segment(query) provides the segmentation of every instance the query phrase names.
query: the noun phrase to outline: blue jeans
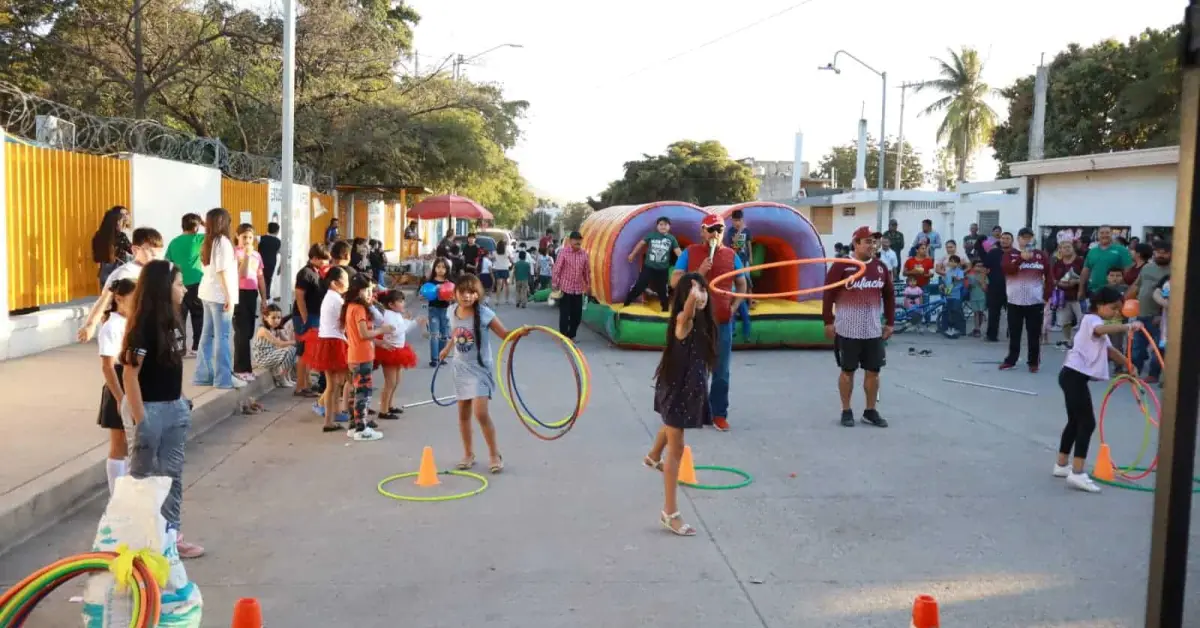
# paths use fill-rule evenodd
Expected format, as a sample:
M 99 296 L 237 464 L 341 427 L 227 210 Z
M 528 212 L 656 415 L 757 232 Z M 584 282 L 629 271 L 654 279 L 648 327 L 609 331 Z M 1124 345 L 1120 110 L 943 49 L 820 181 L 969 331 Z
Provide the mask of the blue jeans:
M 129 471 L 131 476 L 139 479 L 151 476 L 163 476 L 171 479 L 171 485 L 168 495 L 161 508 L 161 513 L 166 520 L 168 529 L 179 529 L 181 521 L 182 487 L 182 475 L 185 459 L 185 446 L 191 423 L 191 412 L 188 401 L 182 398 L 174 401 L 160 402 L 145 402 L 143 420 L 135 427 L 126 419 L 127 440 L 129 444 Z
M 429 307 L 427 327 L 430 335 L 431 362 L 436 362 L 448 339 L 449 331 L 448 309 L 441 307 Z
M 1140 373 L 1145 362 L 1149 359 L 1150 363 L 1147 375 L 1151 377 L 1157 377 L 1161 375 L 1162 366 L 1149 347 L 1149 340 L 1140 332 L 1134 332 L 1131 358 L 1137 373 Z M 1145 329 L 1155 339 L 1160 337 L 1160 326 L 1154 322 L 1154 317 L 1141 316 L 1136 319 L 1144 325 Z
M 736 313 L 735 318 L 741 321 L 742 336 L 744 341 L 749 342 L 751 331 L 751 323 L 749 305 L 749 300 L 743 300 L 740 304 Z
M 723 324 L 717 323 L 718 336 L 717 343 L 717 362 L 712 374 L 709 394 L 710 412 L 715 417 L 727 417 L 729 402 L 730 372 L 730 364 L 732 356 L 733 321 Z
M 223 303 L 203 301 L 203 321 L 194 377 L 193 384 L 200 386 L 214 386 L 218 388 L 233 388 L 232 351 L 232 311 L 225 311 Z

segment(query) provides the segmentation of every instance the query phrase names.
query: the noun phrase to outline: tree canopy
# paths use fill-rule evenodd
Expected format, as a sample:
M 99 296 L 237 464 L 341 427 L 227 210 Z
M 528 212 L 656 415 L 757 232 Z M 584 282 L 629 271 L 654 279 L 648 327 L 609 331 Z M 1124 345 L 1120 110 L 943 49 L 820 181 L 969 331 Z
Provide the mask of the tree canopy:
M 1044 146 L 1045 158 L 1050 158 L 1178 144 L 1181 77 L 1178 61 L 1180 30 L 1176 25 L 1163 30 L 1148 29 L 1125 42 L 1109 39 L 1088 47 L 1072 44 L 1054 58 L 1049 67 Z M 1033 112 L 1035 76 L 1029 75 L 1000 91 L 1008 101 L 1008 120 L 996 128 L 991 144 L 1000 167 L 1000 176 L 1008 176 L 1008 164 L 1028 160 L 1030 122 Z
M 506 99 L 499 86 L 452 79 L 447 71 L 451 58 L 420 74 L 405 69 L 419 15 L 401 0 L 305 0 L 297 19 L 296 56 L 295 149 L 296 161 L 335 181 L 362 184 L 420 184 L 435 190 L 471 195 L 492 210 L 500 224 L 514 225 L 535 203 L 515 163 L 504 154 L 516 144 L 527 102 Z M 5 0 L 0 3 L 0 49 L 12 61 L 0 68 L 0 79 L 36 95 L 98 116 L 157 120 L 174 130 L 219 140 L 229 150 L 276 157 L 280 152 L 282 18 L 239 9 L 222 0 Z
M 689 202 L 701 206 L 731 204 L 753 200 L 757 194 L 758 182 L 748 167 L 730 158 L 728 152 L 719 142 L 711 140 L 702 142 L 683 140 L 672 143 L 662 155 L 643 155 L 642 159 L 624 163 L 624 178 L 613 182 L 601 193 L 598 205 L 602 207 L 617 205 L 647 203 L 666 200 Z
M 990 141 L 997 122 L 997 114 L 986 101 L 992 96 L 994 91 L 983 79 L 983 62 L 974 48 L 963 46 L 960 51 L 948 50 L 948 60 L 933 58 L 938 65 L 939 78 L 919 83 L 914 90 L 918 93 L 927 90 L 937 91 L 941 96 L 922 111 L 922 115 L 942 114 L 942 120 L 937 131 L 937 139 L 948 151 L 955 162 L 959 181 L 965 181 L 971 158 L 977 149 Z
M 834 147 L 819 162 L 816 170 L 812 176 L 816 178 L 835 178 L 834 187 L 846 189 L 850 188 L 856 173 L 857 159 L 857 141 L 851 141 L 843 145 Z M 903 145 L 904 150 L 903 167 L 901 171 L 901 189 L 917 189 L 924 183 L 925 175 L 920 155 L 906 140 Z M 878 141 L 868 134 L 866 162 L 865 166 L 867 187 L 872 188 L 877 187 L 879 162 Z M 894 139 L 885 139 L 885 189 L 894 186 L 897 164 L 897 145 Z

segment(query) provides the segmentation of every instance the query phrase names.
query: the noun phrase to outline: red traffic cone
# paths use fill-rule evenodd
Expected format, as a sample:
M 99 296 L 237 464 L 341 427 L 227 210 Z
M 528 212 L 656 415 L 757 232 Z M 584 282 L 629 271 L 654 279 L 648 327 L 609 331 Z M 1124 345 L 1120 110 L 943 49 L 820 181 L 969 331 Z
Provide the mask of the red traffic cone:
M 263 620 L 261 606 L 256 598 L 241 598 L 236 602 L 231 627 L 232 628 L 263 628 Z
M 929 595 L 919 595 L 914 602 L 912 617 L 912 628 L 939 628 L 939 620 L 937 603 L 934 597 Z

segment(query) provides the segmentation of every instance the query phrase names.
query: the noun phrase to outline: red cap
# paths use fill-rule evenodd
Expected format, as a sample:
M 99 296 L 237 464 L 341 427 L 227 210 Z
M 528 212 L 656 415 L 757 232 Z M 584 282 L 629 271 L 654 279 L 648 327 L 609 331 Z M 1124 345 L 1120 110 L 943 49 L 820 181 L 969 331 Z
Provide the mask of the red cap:
M 715 214 L 707 214 L 700 225 L 705 229 L 718 226 L 724 226 L 724 222 L 722 218 Z
M 852 233 L 852 240 L 857 240 L 867 238 L 877 238 L 883 235 L 877 231 L 873 231 L 869 226 L 861 226 Z

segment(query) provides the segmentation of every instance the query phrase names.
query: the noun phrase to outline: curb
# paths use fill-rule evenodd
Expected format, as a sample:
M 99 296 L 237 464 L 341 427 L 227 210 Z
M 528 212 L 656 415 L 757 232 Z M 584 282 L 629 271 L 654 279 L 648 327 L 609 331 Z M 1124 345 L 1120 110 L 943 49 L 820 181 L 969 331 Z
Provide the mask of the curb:
M 109 446 L 105 443 L 97 446 L 17 489 L 0 501 L 0 557 L 83 507 L 106 490 L 107 482 L 105 466 Z M 257 379 L 241 389 L 217 390 L 204 395 L 196 402 L 192 412 L 192 427 L 187 439 L 191 442 L 235 414 L 239 409 L 240 403 L 248 397 L 260 397 L 275 388 L 273 378 L 264 371 Z

